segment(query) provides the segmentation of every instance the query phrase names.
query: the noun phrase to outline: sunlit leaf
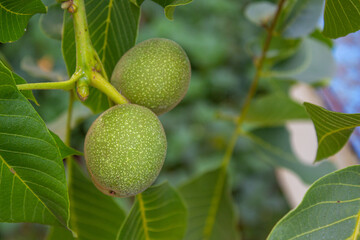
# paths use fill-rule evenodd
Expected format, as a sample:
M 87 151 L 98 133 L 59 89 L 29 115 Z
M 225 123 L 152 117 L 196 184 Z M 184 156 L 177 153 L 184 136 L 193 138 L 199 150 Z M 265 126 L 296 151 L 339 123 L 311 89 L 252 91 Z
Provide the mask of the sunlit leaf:
M 289 135 L 285 128 L 281 127 L 273 127 L 271 128 L 266 128 L 258 129 L 252 132 L 244 133 L 244 137 L 246 137 L 252 141 L 254 145 L 252 150 L 255 156 L 258 160 L 262 160 L 276 167 L 283 167 L 288 169 L 296 173 L 305 183 L 310 184 L 319 178 L 335 170 L 335 168 L 332 164 L 328 162 L 324 162 L 315 166 L 305 164 L 300 161 L 294 154 L 291 147 Z
M 184 199 L 188 209 L 188 226 L 185 240 L 198 240 L 202 239 L 217 240 L 237 240 L 239 237 L 236 231 L 236 225 L 234 209 L 231 200 L 230 190 L 227 181 L 226 173 L 223 168 L 217 168 L 217 169 L 206 172 L 201 175 L 196 177 L 183 185 L 179 189 Z
M 14 41 L 18 39 L 25 33 L 27 25 L 29 20 L 34 14 L 39 13 L 46 13 L 46 9 L 41 0 L 29 0 L 25 1 L 21 0 L 2 0 L 0 3 L 0 42 L 6 43 Z
M 318 161 L 333 155 L 339 151 L 345 145 L 355 128 L 360 125 L 360 114 L 347 114 L 329 111 L 323 108 L 313 104 L 309 103 L 304 103 L 305 106 L 314 124 L 317 135 L 318 142 L 318 146 L 316 158 L 316 161 Z
M 0 221 L 11 222 L 35 222 L 44 224 L 59 225 L 67 226 L 69 215 L 69 201 L 66 184 L 65 173 L 60 152 L 51 134 L 43 121 L 25 97 L 17 90 L 15 78 L 12 72 L 0 63 L 0 170 Z
M 250 105 L 248 113 L 245 120 L 250 123 L 258 125 L 267 126 L 281 125 L 290 120 L 303 119 L 308 119 L 309 117 L 304 107 L 287 96 L 282 94 L 274 94 L 270 95 L 254 99 Z
M 325 8 L 324 21 L 324 27 L 323 34 L 328 37 L 332 38 L 336 38 L 344 36 L 348 34 L 360 30 L 360 2 L 356 0 L 326 0 Z
M 77 235 L 79 239 L 95 240 L 104 239 L 109 239 L 114 240 L 125 218 L 125 213 L 115 202 L 113 198 L 102 193 L 98 190 L 88 178 L 84 176 L 81 170 L 72 158 L 69 165 L 69 192 L 71 212 L 71 218 L 70 223 L 73 230 Z
M 312 239 L 316 240 L 321 239 L 332 239 L 336 240 L 345 239 L 350 240 L 355 239 L 359 239 L 360 235 L 359 229 L 360 225 L 360 166 L 352 166 L 347 168 L 340 170 L 325 176 L 314 183 L 307 192 L 301 204 L 294 210 L 289 213 L 281 220 L 277 224 L 269 235 L 268 240 L 289 239 L 304 240 Z
M 100 1 L 94 0 L 86 0 L 85 4 L 90 35 L 93 45 L 98 53 L 103 64 L 107 75 L 110 79 L 113 70 L 117 62 L 126 51 L 135 45 L 138 31 L 138 26 L 140 14 L 140 9 L 128 0 L 104 0 Z M 64 17 L 64 23 L 62 47 L 63 53 L 69 76 L 75 71 L 76 59 L 75 40 L 72 17 L 67 12 Z M 89 98 L 85 101 L 85 105 L 89 106 L 95 113 L 100 112 L 109 108 L 109 104 L 107 96 L 96 89 L 91 88 Z
M 136 200 L 119 233 L 117 239 L 120 240 L 126 239 L 141 240 L 153 240 L 157 239 L 176 240 L 182 240 L 186 230 L 186 222 L 187 212 L 184 203 L 175 189 L 165 182 L 165 183 L 152 187 L 141 193 L 136 196 Z

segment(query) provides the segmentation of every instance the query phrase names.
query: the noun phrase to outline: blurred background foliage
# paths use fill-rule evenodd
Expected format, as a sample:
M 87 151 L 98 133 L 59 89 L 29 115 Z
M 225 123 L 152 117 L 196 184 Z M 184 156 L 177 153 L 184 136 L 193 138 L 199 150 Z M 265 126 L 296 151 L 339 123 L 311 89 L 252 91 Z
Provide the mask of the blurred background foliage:
M 261 39 L 266 31 L 252 23 L 245 17 L 244 10 L 247 5 L 257 1 L 233 0 L 222 1 L 216 0 L 205 1 L 195 0 L 192 4 L 176 9 L 174 22 L 165 18 L 162 8 L 150 1 L 146 1 L 143 6 L 139 32 L 138 42 L 154 37 L 162 37 L 171 39 L 183 46 L 192 63 L 192 78 L 189 90 L 184 100 L 173 110 L 160 117 L 166 131 L 168 142 L 168 151 L 165 165 L 157 182 L 168 180 L 174 185 L 178 185 L 192 176 L 218 165 L 222 159 L 227 142 L 234 128 L 234 124 L 225 117 L 236 114 L 240 109 L 254 73 L 254 55 L 259 55 Z M 245 139 L 239 139 L 230 167 L 233 198 L 238 220 L 238 228 L 244 240 L 265 239 L 276 222 L 289 211 L 289 207 L 277 183 L 275 172 L 275 166 L 256 155 L 256 145 Z M 19 40 L 13 43 L 0 46 L 0 58 L 6 60 L 13 70 L 29 82 L 54 81 L 67 78 L 66 70 L 61 51 L 61 42 L 48 37 L 39 25 L 40 16 L 36 15 L 31 19 L 25 35 Z M 46 123 L 61 128 L 65 126 L 64 118 L 68 103 L 68 93 L 57 90 L 33 91 L 40 106 L 34 106 Z M 33 224 L 14 224 L 0 223 L 0 239 L 14 240 L 27 239 L 44 239 L 47 231 L 45 226 Z M 76 125 L 72 133 L 72 146 L 82 151 L 85 134 L 96 117 L 79 103 L 75 105 Z M 299 40 L 285 40 L 279 37 L 272 46 L 273 53 L 268 60 L 280 60 L 292 55 L 301 44 Z M 258 97 L 273 92 L 287 93 L 293 81 L 280 81 L 270 78 L 261 82 Z M 274 145 L 278 145 L 290 141 L 286 128 L 277 126 L 264 129 Z M 131 199 L 118 201 L 129 209 Z M 281 56 L 275 52 L 281 48 L 285 48 L 289 51 L 281 51 Z M 56 1 L 42 1 L 49 6 Z

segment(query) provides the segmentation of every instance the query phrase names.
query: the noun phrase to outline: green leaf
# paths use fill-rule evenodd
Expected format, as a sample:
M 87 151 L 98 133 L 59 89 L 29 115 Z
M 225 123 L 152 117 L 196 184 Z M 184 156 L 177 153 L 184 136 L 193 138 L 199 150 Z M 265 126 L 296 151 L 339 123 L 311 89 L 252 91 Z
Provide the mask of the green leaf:
M 16 74 L 10 71 L 9 69 L 10 69 L 8 65 L 0 59 L 0 68 L 5 68 L 9 70 L 11 74 L 15 81 L 16 85 L 24 84 L 28 83 L 27 82 Z M 38 105 L 37 101 L 33 94 L 31 90 L 24 90 L 20 92 L 28 99 L 32 101 L 36 104 Z
M 257 2 L 249 3 L 245 10 L 245 15 L 249 20 L 250 21 L 257 25 L 261 26 L 266 25 L 268 24 L 275 14 L 276 10 L 277 9 L 275 4 L 270 2 L 264 1 L 260 1 L 262 2 Z
M 360 30 L 360 2 L 356 0 L 326 0 L 324 19 L 324 27 L 323 34 L 330 38 L 336 38 L 344 36 L 348 34 Z
M 164 12 L 166 17 L 171 20 L 173 20 L 173 17 L 175 9 L 178 6 L 184 5 L 188 4 L 192 2 L 192 0 L 151 0 L 154 2 L 158 4 L 164 8 Z
M 234 240 L 239 239 L 236 229 L 235 211 L 232 204 L 229 186 L 227 182 L 226 171 L 222 168 L 218 168 L 204 173 L 192 179 L 180 187 L 179 189 L 185 201 L 189 212 L 188 217 L 188 228 L 184 240 L 197 240 L 201 239 L 216 240 Z
M 186 222 L 187 212 L 184 204 L 177 191 L 166 182 L 159 185 L 151 187 L 144 192 L 137 195 L 136 200 L 131 210 L 118 234 L 117 240 L 129 239 L 140 240 L 166 239 L 167 240 L 182 240 L 186 230 Z
M 324 3 L 324 0 L 301 0 L 296 2 L 284 20 L 281 27 L 282 35 L 286 38 L 297 38 L 306 36 L 313 32 L 317 26 L 319 18 L 321 16 Z
M 360 166 L 356 165 L 340 170 L 325 176 L 314 183 L 307 192 L 303 200 L 297 208 L 287 214 L 284 218 L 280 220 L 269 235 L 268 240 L 289 239 L 304 240 L 312 239 L 316 240 L 321 239 L 359 239 L 360 215 Z
M 67 146 L 56 134 L 51 131 L 50 132 L 51 134 L 56 143 L 59 150 L 60 150 L 61 158 L 64 159 L 69 156 L 74 155 L 82 155 L 84 154 L 72 148 Z
M 67 226 L 69 215 L 69 201 L 66 184 L 65 172 L 60 152 L 51 134 L 43 121 L 25 97 L 17 90 L 15 78 L 12 72 L 0 63 L 0 172 L 0 221 L 11 222 L 33 222 L 45 224 Z
M 313 104 L 309 103 L 304 103 L 305 106 L 314 124 L 317 136 L 318 142 L 318 146 L 317 153 L 315 161 L 318 161 L 333 155 L 339 151 L 345 145 L 355 128 L 360 125 L 360 114 L 347 114 L 329 111 L 323 108 Z
M 322 42 L 328 46 L 329 48 L 333 48 L 334 44 L 332 39 L 330 39 L 324 36 L 319 29 L 317 29 L 312 33 L 310 34 L 311 38 L 315 39 Z
M 273 69 L 268 72 L 264 73 L 264 76 L 285 79 L 292 79 L 303 82 L 308 83 L 314 83 L 325 80 L 331 79 L 334 73 L 335 67 L 335 62 L 332 55 L 331 50 L 327 46 L 316 40 L 308 38 L 302 42 L 302 44 L 296 53 L 291 57 L 275 65 Z
M 74 159 L 71 159 L 69 166 L 69 190 L 71 213 L 71 227 L 77 234 L 79 239 L 95 240 L 104 239 L 115 239 L 118 231 L 125 218 L 125 213 L 115 202 L 113 198 L 102 193 L 97 189 L 89 179 L 85 177 L 77 164 L 76 164 Z
M 45 34 L 49 37 L 57 40 L 61 40 L 63 24 L 63 19 L 64 11 L 61 7 L 61 3 L 57 3 L 52 5 L 48 7 L 48 10 L 46 14 L 41 16 L 40 20 L 40 24 L 41 28 Z
M 290 120 L 301 119 L 309 119 L 308 115 L 302 105 L 296 102 L 289 97 L 283 94 L 271 94 L 269 95 L 254 99 L 250 105 L 248 113 L 245 120 L 250 123 L 263 126 L 272 126 L 281 125 Z
M 51 228 L 47 237 L 46 236 L 46 240 L 73 240 L 75 239 L 70 231 L 64 228 L 58 227 L 51 227 Z
M 40 0 L 2 0 L 0 3 L 0 42 L 5 43 L 14 41 L 18 39 L 25 33 L 27 24 L 29 20 L 34 14 L 39 13 L 46 13 L 46 8 Z
M 173 19 L 174 12 L 176 7 L 188 4 L 192 2 L 192 0 L 151 0 L 154 2 L 158 4 L 164 8 L 164 12 L 166 17 L 170 20 L 174 20 Z M 128 0 L 137 6 L 140 7 L 140 5 L 145 1 L 143 0 Z
M 274 127 L 272 128 L 265 128 L 256 130 L 252 132 L 244 133 L 244 137 L 248 138 L 250 140 L 254 143 L 252 150 L 256 159 L 265 161 L 276 167 L 284 167 L 296 173 L 305 183 L 310 184 L 319 178 L 335 170 L 334 166 L 328 162 L 324 162 L 315 166 L 308 165 L 301 162 L 293 153 L 291 148 L 289 135 L 284 127 Z
M 100 1 L 90 0 L 86 0 L 85 4 L 90 35 L 94 47 L 98 53 L 103 64 L 107 75 L 110 79 L 113 70 L 117 62 L 126 51 L 135 45 L 138 31 L 138 26 L 140 14 L 140 9 L 128 0 L 104 0 Z M 69 76 L 75 71 L 76 59 L 75 40 L 72 17 L 68 12 L 64 16 L 62 49 Z M 95 88 L 91 88 L 89 97 L 84 103 L 96 113 L 103 111 L 109 108 L 109 104 L 107 96 Z

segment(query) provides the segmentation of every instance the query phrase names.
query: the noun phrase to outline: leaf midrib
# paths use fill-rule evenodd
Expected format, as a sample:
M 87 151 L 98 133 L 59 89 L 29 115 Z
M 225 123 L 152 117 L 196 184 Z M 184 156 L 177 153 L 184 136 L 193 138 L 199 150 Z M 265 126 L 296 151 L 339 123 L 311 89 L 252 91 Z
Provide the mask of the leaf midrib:
M 145 236 L 145 238 L 146 240 L 150 240 L 149 234 L 149 230 L 147 225 L 147 221 L 145 211 L 144 201 L 143 200 L 142 195 L 141 193 L 137 195 L 137 200 L 138 198 L 139 205 L 142 221 L 143 228 Z
M 113 5 L 113 0 L 110 0 L 108 8 L 108 12 L 107 17 L 105 21 L 106 23 L 105 27 L 104 42 L 102 49 L 103 51 L 102 62 L 104 65 L 106 58 L 106 49 L 108 45 L 107 44 L 109 32 L 109 27 L 111 22 L 110 17 L 111 19 L 111 12 Z
M 27 189 L 33 194 L 44 207 L 44 208 L 48 210 L 48 211 L 56 220 L 61 225 L 65 226 L 55 215 L 47 206 L 38 196 L 38 195 L 33 192 L 32 190 L 22 179 L 16 172 L 13 172 L 13 173 L 23 184 L 26 188 Z M 0 154 L 0 158 L 7 167 L 8 167 L 9 171 L 11 171 L 11 166 L 9 165 L 8 164 L 2 156 Z
M 359 126 L 360 125 L 353 125 L 349 126 L 341 128 L 328 132 L 321 137 L 319 141 L 319 147 L 321 144 L 325 139 L 327 137 L 330 135 L 334 134 L 338 132 L 339 132 L 353 128 L 355 128 Z
M 5 8 L 5 6 L 3 6 L 0 2 L 0 8 L 4 9 L 5 11 L 11 13 L 12 14 L 24 16 L 30 16 L 34 14 L 19 13 L 15 12 L 14 12 L 9 9 Z
M 225 183 L 226 168 L 224 166 L 226 165 L 223 165 L 220 170 L 216 183 L 215 190 L 214 188 L 214 193 L 212 196 L 211 202 L 207 217 L 206 218 L 204 227 L 203 231 L 203 235 L 204 239 L 210 239 L 210 238 L 213 228 L 215 221 L 216 216 L 218 211 L 220 202 L 222 196 L 221 192 L 222 193 Z

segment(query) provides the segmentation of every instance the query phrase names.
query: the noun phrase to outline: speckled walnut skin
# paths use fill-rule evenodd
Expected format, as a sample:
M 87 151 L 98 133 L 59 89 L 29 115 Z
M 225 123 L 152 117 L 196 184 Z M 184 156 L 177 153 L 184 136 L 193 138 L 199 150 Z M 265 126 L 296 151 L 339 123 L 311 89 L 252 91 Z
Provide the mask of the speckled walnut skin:
M 112 107 L 99 116 L 91 126 L 86 136 L 84 150 L 87 167 L 94 183 L 97 188 L 104 193 L 111 196 L 123 197 L 127 197 L 135 195 L 143 191 L 151 185 L 156 179 L 162 167 L 165 158 L 167 146 L 166 137 L 161 123 L 155 114 L 150 110 L 142 106 L 131 104 L 124 104 Z
M 189 60 L 184 50 L 175 42 L 167 39 L 157 38 L 144 41 L 138 44 L 124 54 L 117 64 L 113 72 L 111 80 L 112 85 L 132 103 L 144 106 L 150 109 L 158 115 L 167 112 L 176 106 L 183 98 L 186 94 L 191 76 L 191 69 Z

